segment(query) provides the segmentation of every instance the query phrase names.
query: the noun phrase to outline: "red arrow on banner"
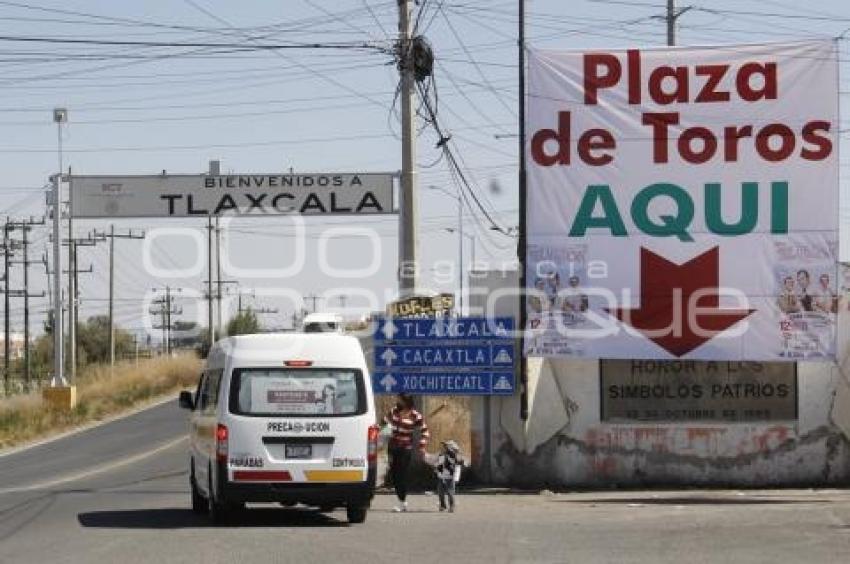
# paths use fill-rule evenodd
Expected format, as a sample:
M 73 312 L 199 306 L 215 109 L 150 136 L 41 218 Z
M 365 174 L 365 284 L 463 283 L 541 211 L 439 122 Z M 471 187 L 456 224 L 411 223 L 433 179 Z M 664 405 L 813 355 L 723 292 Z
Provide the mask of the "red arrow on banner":
M 608 311 L 622 322 L 632 326 L 658 345 L 675 356 L 681 357 L 729 328 L 755 311 L 754 309 L 720 309 L 719 304 L 719 249 L 715 247 L 679 266 L 643 247 L 640 250 L 640 308 L 616 308 Z

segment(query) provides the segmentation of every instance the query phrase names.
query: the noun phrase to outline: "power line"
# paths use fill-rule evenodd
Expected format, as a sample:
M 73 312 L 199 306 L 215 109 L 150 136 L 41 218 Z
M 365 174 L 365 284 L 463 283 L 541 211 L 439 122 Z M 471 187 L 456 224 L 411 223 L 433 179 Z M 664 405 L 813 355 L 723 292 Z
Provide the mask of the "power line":
M 305 70 L 307 70 L 316 76 L 321 78 L 337 87 L 347 91 L 371 102 L 376 105 L 383 107 L 383 103 L 371 97 L 364 95 L 340 80 L 326 75 L 298 61 L 292 61 L 279 50 L 275 50 L 270 52 L 278 57 L 292 62 Z M 185 2 L 216 21 L 234 30 L 235 28 L 232 23 L 201 6 L 193 0 L 183 0 Z M 252 38 L 246 36 L 246 40 L 253 42 Z
M 442 14 L 450 31 L 463 50 L 467 57 L 474 67 L 483 81 L 497 100 L 511 115 L 516 116 L 515 110 L 508 105 L 495 91 L 488 78 L 479 65 L 457 31 L 443 8 L 441 3 L 438 9 Z
M 505 235 L 509 233 L 495 221 L 490 213 L 483 205 L 470 184 L 466 176 L 462 170 L 449 146 L 451 140 L 451 136 L 447 136 L 443 131 L 438 121 L 436 113 L 432 107 L 426 93 L 420 83 L 419 85 L 420 93 L 426 109 L 430 116 L 430 121 L 439 136 L 439 141 L 437 145 L 443 150 L 450 168 L 460 181 L 458 185 L 459 190 L 465 188 L 464 194 L 468 194 L 476 204 L 476 208 L 483 214 L 493 229 Z M 474 208 L 469 206 L 470 211 L 475 218 Z
M 90 39 L 0 35 L 0 41 L 57 44 L 81 44 L 86 45 L 109 46 L 161 47 L 231 49 L 238 51 L 301 49 L 324 49 L 363 50 L 376 51 L 386 53 L 386 48 L 378 45 L 360 42 L 338 43 L 322 43 L 296 42 L 284 44 L 268 44 L 253 42 L 249 45 L 241 43 L 173 42 Z
M 790 19 L 811 21 L 842 22 L 850 22 L 850 17 L 845 17 L 834 15 L 822 15 L 788 14 L 768 12 L 759 12 L 743 10 L 706 8 L 698 6 L 693 6 L 692 10 L 715 14 L 746 15 L 764 17 Z M 596 3 L 612 4 L 629 6 L 658 8 L 658 6 L 653 4 L 626 0 L 588 0 L 589 2 Z

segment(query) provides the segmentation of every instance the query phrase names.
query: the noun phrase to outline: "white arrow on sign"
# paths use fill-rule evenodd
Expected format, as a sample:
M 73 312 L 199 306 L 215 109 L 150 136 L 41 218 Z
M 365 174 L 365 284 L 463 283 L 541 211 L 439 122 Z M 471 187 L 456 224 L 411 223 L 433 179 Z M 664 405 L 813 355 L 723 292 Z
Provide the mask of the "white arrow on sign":
M 387 320 L 382 328 L 382 332 L 387 339 L 392 339 L 394 335 L 397 331 L 395 324 L 391 321 Z
M 385 363 L 386 366 L 392 366 L 393 362 L 397 357 L 397 354 L 391 349 L 387 349 L 382 353 L 381 358 Z
M 383 378 L 378 382 L 384 387 L 385 392 L 391 392 L 393 388 L 397 383 L 397 381 L 391 374 L 388 374 Z

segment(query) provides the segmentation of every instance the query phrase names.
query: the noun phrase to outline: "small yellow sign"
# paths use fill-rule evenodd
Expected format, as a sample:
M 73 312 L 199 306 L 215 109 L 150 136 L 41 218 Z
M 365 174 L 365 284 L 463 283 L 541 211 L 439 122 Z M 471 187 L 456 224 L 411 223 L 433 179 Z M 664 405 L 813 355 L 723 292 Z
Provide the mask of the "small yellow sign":
M 355 482 L 364 481 L 363 472 L 360 470 L 305 470 L 304 473 L 307 481 L 312 482 Z

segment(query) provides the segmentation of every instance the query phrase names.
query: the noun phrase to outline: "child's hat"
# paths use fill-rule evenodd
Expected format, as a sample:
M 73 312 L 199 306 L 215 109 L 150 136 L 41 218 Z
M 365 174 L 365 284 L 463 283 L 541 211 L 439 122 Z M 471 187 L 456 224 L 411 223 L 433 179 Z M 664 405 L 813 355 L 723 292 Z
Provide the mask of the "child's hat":
M 459 445 L 452 439 L 448 439 L 450 440 L 443 441 L 442 444 L 448 449 L 455 452 L 459 451 Z

